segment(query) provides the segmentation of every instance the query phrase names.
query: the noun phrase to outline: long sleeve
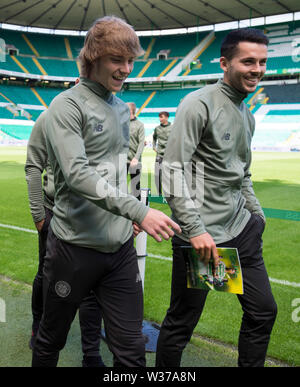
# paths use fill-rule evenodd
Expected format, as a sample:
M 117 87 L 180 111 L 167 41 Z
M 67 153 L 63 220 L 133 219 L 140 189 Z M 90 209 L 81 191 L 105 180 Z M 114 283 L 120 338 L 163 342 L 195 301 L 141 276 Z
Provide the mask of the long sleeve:
M 156 150 L 157 134 L 156 128 L 155 127 L 153 134 L 153 142 L 152 144 L 153 150 Z
M 252 159 L 251 152 L 250 152 L 248 161 L 245 167 L 244 179 L 243 179 L 241 192 L 246 201 L 245 208 L 249 210 L 250 213 L 255 213 L 262 217 L 263 220 L 266 221 L 265 216 L 259 201 L 256 196 L 253 188 L 253 184 L 251 178 L 250 167 Z M 248 111 L 249 128 L 252 138 L 254 133 L 255 127 L 255 120 L 252 114 Z
M 142 154 L 144 148 L 145 134 L 144 125 L 141 121 L 139 124 L 138 135 L 138 147 L 135 156 L 136 159 L 139 160 Z
M 42 176 L 44 170 L 45 170 L 47 162 L 47 151 L 43 128 L 46 112 L 43 112 L 37 120 L 33 128 L 27 147 L 27 157 L 25 167 L 25 172 L 28 190 L 29 203 L 32 216 L 35 223 L 40 221 L 45 218 L 44 201 L 43 197 Z
M 248 166 L 245 172 L 245 176 L 242 185 L 242 193 L 245 199 L 246 199 L 245 208 L 249 210 L 250 213 L 255 213 L 262 217 L 262 218 L 265 222 L 266 220 L 264 213 L 260 204 L 259 201 L 256 196 L 253 188 L 253 184 L 251 178 L 251 174 L 249 170 L 249 166 Z
M 178 108 L 173 126 L 165 153 L 163 163 L 163 190 L 168 203 L 176 220 L 178 220 L 183 232 L 183 235 L 187 238 L 202 234 L 206 232 L 205 227 L 197 207 L 197 203 L 190 189 L 191 186 L 188 181 L 188 171 L 192 161 L 192 157 L 200 141 L 207 117 L 207 110 L 202 102 L 187 97 Z M 203 181 L 201 181 L 199 191 L 196 195 L 203 195 Z M 200 173 L 199 177 L 202 180 L 204 174 Z
M 61 101 L 58 97 L 50 106 L 46 121 L 47 145 L 49 153 L 49 158 L 52 164 L 57 162 L 58 165 L 52 165 L 54 174 L 62 174 L 65 182 L 71 191 L 84 198 L 92 202 L 98 206 L 114 214 L 119 215 L 137 222 L 138 224 L 142 222 L 148 210 L 144 205 L 131 195 L 127 194 L 124 186 L 124 193 L 120 190 L 112 183 L 116 176 L 116 171 L 113 163 L 105 162 L 101 163 L 96 167 L 91 166 L 87 157 L 85 143 L 82 135 L 83 119 L 82 111 L 79 107 L 73 100 L 66 98 Z

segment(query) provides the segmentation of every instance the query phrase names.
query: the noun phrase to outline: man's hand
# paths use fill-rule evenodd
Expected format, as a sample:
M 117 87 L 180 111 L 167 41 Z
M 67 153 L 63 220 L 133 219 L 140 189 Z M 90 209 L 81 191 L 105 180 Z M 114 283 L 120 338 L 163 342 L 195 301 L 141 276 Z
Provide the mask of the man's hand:
M 40 221 L 35 223 L 36 228 L 38 232 L 41 232 L 42 229 L 45 221 L 45 219 L 44 219 Z
M 190 242 L 193 248 L 199 253 L 199 257 L 201 261 L 203 261 L 206 266 L 209 262 L 211 258 L 212 258 L 214 262 L 214 266 L 217 267 L 219 264 L 219 258 L 218 253 L 215 242 L 214 241 L 210 234 L 206 232 L 206 233 L 190 238 Z
M 139 225 L 134 222 L 133 223 L 133 234 L 135 238 L 139 233 L 143 231 L 143 230 Z
M 131 161 L 130 163 L 130 167 L 132 167 L 132 168 L 136 166 L 137 166 L 138 162 L 138 159 L 134 157 Z
M 150 208 L 148 212 L 140 226 L 141 226 L 143 230 L 153 237 L 156 241 L 160 242 L 162 241 L 161 237 L 166 240 L 167 240 L 174 235 L 174 231 L 170 228 L 173 228 L 176 232 L 181 233 L 181 230 L 178 224 L 173 221 L 167 216 L 163 212 Z

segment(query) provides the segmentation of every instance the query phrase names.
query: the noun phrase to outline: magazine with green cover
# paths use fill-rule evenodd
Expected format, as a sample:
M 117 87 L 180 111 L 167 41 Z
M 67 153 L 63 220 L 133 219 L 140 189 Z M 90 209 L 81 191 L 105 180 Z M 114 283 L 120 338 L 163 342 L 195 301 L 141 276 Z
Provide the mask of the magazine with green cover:
M 243 283 L 242 272 L 238 252 L 236 248 L 217 248 L 220 260 L 219 261 L 219 265 L 215 270 L 212 259 L 207 266 L 199 259 L 199 255 L 192 247 L 186 246 L 181 247 L 186 250 L 187 254 L 185 254 L 186 258 L 187 276 L 187 288 L 196 288 L 208 290 L 213 290 L 238 294 L 243 294 Z

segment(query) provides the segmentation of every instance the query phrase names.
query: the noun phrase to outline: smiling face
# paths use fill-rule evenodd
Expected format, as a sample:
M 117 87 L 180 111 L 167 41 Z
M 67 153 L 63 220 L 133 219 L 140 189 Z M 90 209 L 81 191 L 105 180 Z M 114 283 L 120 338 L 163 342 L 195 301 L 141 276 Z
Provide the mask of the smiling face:
M 168 122 L 168 116 L 164 115 L 165 114 L 160 114 L 159 116 L 160 124 L 162 125 L 166 125 Z
M 120 91 L 122 87 L 124 82 L 129 75 L 133 71 L 134 57 L 123 56 L 119 56 L 108 54 L 98 58 L 93 64 L 90 76 L 89 78 L 101 84 L 108 90 L 114 92 Z
M 244 41 L 238 43 L 236 52 L 232 59 L 228 59 L 224 56 L 220 58 L 220 65 L 224 73 L 224 82 L 228 84 L 243 93 L 247 93 L 248 94 L 254 92 L 258 84 L 262 78 L 266 70 L 267 54 L 267 46 L 263 44 Z

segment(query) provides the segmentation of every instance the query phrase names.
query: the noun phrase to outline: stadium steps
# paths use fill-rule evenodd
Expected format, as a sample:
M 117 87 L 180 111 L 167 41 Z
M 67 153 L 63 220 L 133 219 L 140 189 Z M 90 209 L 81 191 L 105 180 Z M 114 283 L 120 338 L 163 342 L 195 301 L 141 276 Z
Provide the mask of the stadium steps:
M 249 105 L 249 109 L 251 112 L 254 108 L 255 107 L 258 95 L 263 92 L 264 88 L 262 87 L 260 88 L 252 94 L 251 98 L 247 101 L 247 105 Z
M 10 57 L 12 58 L 12 59 L 22 71 L 22 72 L 30 74 L 29 73 L 31 72 L 27 70 L 17 58 L 14 55 Z
M 69 59 L 73 59 L 73 56 L 71 48 L 69 39 L 67 38 L 69 37 L 64 37 L 64 41 L 66 49 L 67 56 Z
M 147 48 L 143 58 L 144 60 L 148 60 L 149 57 L 151 53 L 153 47 L 156 41 L 156 38 L 154 37 L 153 36 Z
M 197 60 L 198 57 L 212 44 L 215 39 L 215 35 L 214 31 L 212 31 L 202 39 L 200 43 L 189 52 L 173 69 L 169 72 L 168 77 L 173 77 L 177 76 L 181 73 L 183 68 L 187 67 L 193 60 Z M 183 74 L 184 75 L 186 75 L 191 71 L 185 70 Z
M 15 103 L 1 92 L 0 91 L 0 96 L 10 103 L 15 105 Z
M 43 67 L 37 59 L 38 58 L 33 57 L 32 60 L 43 75 L 48 75 L 44 68 Z
M 159 75 L 158 77 L 162 77 L 163 76 L 175 65 L 178 60 L 177 58 L 176 58 L 172 60 L 166 67 Z
M 145 101 L 139 109 L 136 114 L 138 116 L 143 110 L 143 109 L 147 107 L 147 106 L 155 95 L 156 93 L 156 91 L 153 91 Z
M 208 36 L 208 40 L 206 40 L 204 44 L 201 48 L 199 52 L 193 59 L 193 61 L 199 60 L 198 59 L 205 51 L 213 42 L 215 39 L 216 38 L 214 32 L 209 38 Z M 188 75 L 191 71 L 193 69 L 189 68 L 183 75 Z M 202 67 L 202 63 L 201 66 L 198 67 L 196 67 L 201 69 Z
M 42 98 L 36 89 L 37 88 L 30 88 L 33 93 L 41 104 L 45 107 L 48 108 L 48 106 Z
M 29 39 L 25 34 L 23 34 L 21 35 L 24 40 L 34 55 L 38 57 L 40 56 L 38 52 L 32 44 Z
M 137 78 L 141 78 L 152 64 L 153 62 L 152 58 L 151 60 L 148 60 L 137 76 Z

